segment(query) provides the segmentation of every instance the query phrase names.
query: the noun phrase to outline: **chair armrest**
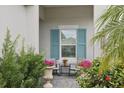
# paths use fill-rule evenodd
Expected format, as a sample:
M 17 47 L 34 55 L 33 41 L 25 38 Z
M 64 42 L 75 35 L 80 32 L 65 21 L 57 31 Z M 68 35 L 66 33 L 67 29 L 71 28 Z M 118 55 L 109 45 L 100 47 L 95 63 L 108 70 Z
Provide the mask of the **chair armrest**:
M 70 69 L 76 69 L 76 64 L 70 64 Z

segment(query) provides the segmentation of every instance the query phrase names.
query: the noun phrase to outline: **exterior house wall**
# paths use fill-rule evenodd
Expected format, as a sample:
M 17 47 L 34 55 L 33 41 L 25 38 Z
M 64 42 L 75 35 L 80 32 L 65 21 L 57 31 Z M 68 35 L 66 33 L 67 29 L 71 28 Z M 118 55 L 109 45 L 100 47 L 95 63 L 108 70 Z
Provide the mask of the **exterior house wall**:
M 105 12 L 108 7 L 107 5 L 95 5 L 94 8 L 94 21 L 95 31 L 94 35 L 97 31 L 96 25 L 95 25 L 98 18 Z M 100 45 L 97 41 L 94 46 L 94 57 L 98 57 L 101 56 L 102 52 L 100 48 Z
M 37 48 L 37 49 L 39 48 L 38 43 L 40 43 L 36 40 L 36 36 L 38 39 L 37 35 L 38 37 L 38 27 L 39 29 L 38 24 L 39 18 L 38 9 L 37 11 L 38 7 L 39 6 L 21 6 L 17 5 L 16 7 L 16 5 L 12 6 L 7 5 L 5 6 L 0 6 L 0 56 L 2 51 L 1 49 L 2 49 L 3 40 L 4 40 L 7 29 L 7 27 L 8 27 L 11 33 L 13 39 L 14 38 L 19 34 L 25 39 L 25 44 L 28 45 L 34 45 L 33 47 Z M 18 47 L 17 51 L 20 47 L 21 45 L 19 42 Z M 22 41 L 22 39 L 19 39 L 19 41 Z
M 72 6 L 68 6 L 70 7 L 52 7 L 48 8 L 50 7 L 45 8 L 44 13 L 45 11 L 45 20 L 40 20 L 40 35 L 39 33 L 40 37 L 39 36 L 40 40 L 40 50 L 41 52 L 45 52 L 46 57 L 50 58 L 50 30 L 55 28 L 59 28 L 57 27 L 60 26 L 64 25 L 64 26 L 68 25 L 77 26 L 81 28 L 86 28 L 87 30 L 87 58 L 91 58 L 92 60 L 93 56 L 93 46 L 90 42 L 90 40 L 92 37 L 94 32 L 93 23 L 93 6 L 74 6 L 76 7 Z
M 35 50 L 38 54 L 39 52 L 39 6 L 27 6 L 26 9 L 26 16 L 27 20 L 26 18 L 27 26 L 27 34 L 26 32 L 28 40 L 28 44 L 34 48 L 35 48 Z
M 92 37 L 95 32 L 96 34 L 96 26 L 94 31 L 94 27 L 95 23 L 98 18 L 105 10 L 108 6 L 100 5 L 95 5 L 93 9 L 93 6 L 85 6 L 65 7 L 49 7 L 45 8 L 40 6 L 40 9 L 39 6 L 21 6 L 17 5 L 11 6 L 8 5 L 4 6 L 0 6 L 0 48 L 0 56 L 2 51 L 2 44 L 5 37 L 6 32 L 7 28 L 7 26 L 10 30 L 13 38 L 19 34 L 25 39 L 25 44 L 29 46 L 33 46 L 36 50 L 36 52 L 42 51 L 43 51 L 46 53 L 46 57 L 50 57 L 50 29 L 55 28 L 59 27 L 57 26 L 68 25 L 77 25 L 82 28 L 86 28 L 87 30 L 87 58 L 92 58 L 101 55 L 101 52 L 100 47 L 98 43 L 93 46 L 90 42 L 90 40 Z M 20 42 L 18 45 L 19 46 L 18 49 L 20 48 L 21 44 Z M 39 15 L 40 17 L 40 23 L 39 20 Z M 20 41 L 22 40 L 20 39 L 19 39 Z M 94 25 L 93 23 L 94 21 Z M 39 26 L 40 24 L 40 28 Z

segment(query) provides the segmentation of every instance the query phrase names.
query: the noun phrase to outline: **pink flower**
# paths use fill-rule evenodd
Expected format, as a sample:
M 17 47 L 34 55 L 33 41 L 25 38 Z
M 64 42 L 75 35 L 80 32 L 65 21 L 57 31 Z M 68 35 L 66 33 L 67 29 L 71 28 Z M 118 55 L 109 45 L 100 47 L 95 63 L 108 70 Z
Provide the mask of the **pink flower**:
M 55 62 L 54 60 L 46 59 L 45 60 L 44 64 L 51 66 L 53 66 Z
M 86 68 L 90 68 L 92 66 L 92 62 L 90 60 L 86 59 L 84 60 L 80 63 L 80 65 L 81 67 Z

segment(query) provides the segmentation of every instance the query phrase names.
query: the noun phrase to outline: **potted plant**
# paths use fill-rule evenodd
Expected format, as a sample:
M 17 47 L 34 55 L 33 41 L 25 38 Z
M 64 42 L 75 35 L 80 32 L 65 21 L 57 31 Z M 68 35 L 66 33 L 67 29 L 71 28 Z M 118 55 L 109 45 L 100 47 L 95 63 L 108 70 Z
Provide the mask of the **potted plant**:
M 78 68 L 84 71 L 82 72 L 81 70 L 81 76 L 83 76 L 83 77 L 87 75 L 88 74 L 84 72 L 87 72 L 92 66 L 92 61 L 88 59 L 83 59 L 85 60 L 82 60 L 79 64 Z
M 67 66 L 67 61 L 69 61 L 65 58 L 64 57 L 63 62 L 64 66 Z
M 46 82 L 43 87 L 46 88 L 52 88 L 54 86 L 49 82 L 53 79 L 53 75 L 52 74 L 55 62 L 55 60 L 49 59 L 45 59 L 44 63 L 46 66 L 46 68 L 44 74 L 44 78 L 46 81 Z
M 81 67 L 85 68 L 89 68 L 93 65 L 92 64 L 91 60 L 87 59 L 83 60 L 82 60 L 79 65 Z

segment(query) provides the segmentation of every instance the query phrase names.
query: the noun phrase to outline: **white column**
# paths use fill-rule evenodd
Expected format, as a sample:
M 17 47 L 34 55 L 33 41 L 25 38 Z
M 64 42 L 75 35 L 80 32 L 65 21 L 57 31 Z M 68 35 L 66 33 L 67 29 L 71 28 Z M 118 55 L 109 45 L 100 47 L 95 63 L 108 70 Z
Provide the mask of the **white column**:
M 31 44 L 29 45 L 34 47 L 36 52 L 39 53 L 39 6 L 37 5 L 35 6 L 33 5 L 29 6 L 25 6 L 27 11 L 26 10 L 27 22 L 27 30 L 28 28 L 27 32 L 28 42 Z

